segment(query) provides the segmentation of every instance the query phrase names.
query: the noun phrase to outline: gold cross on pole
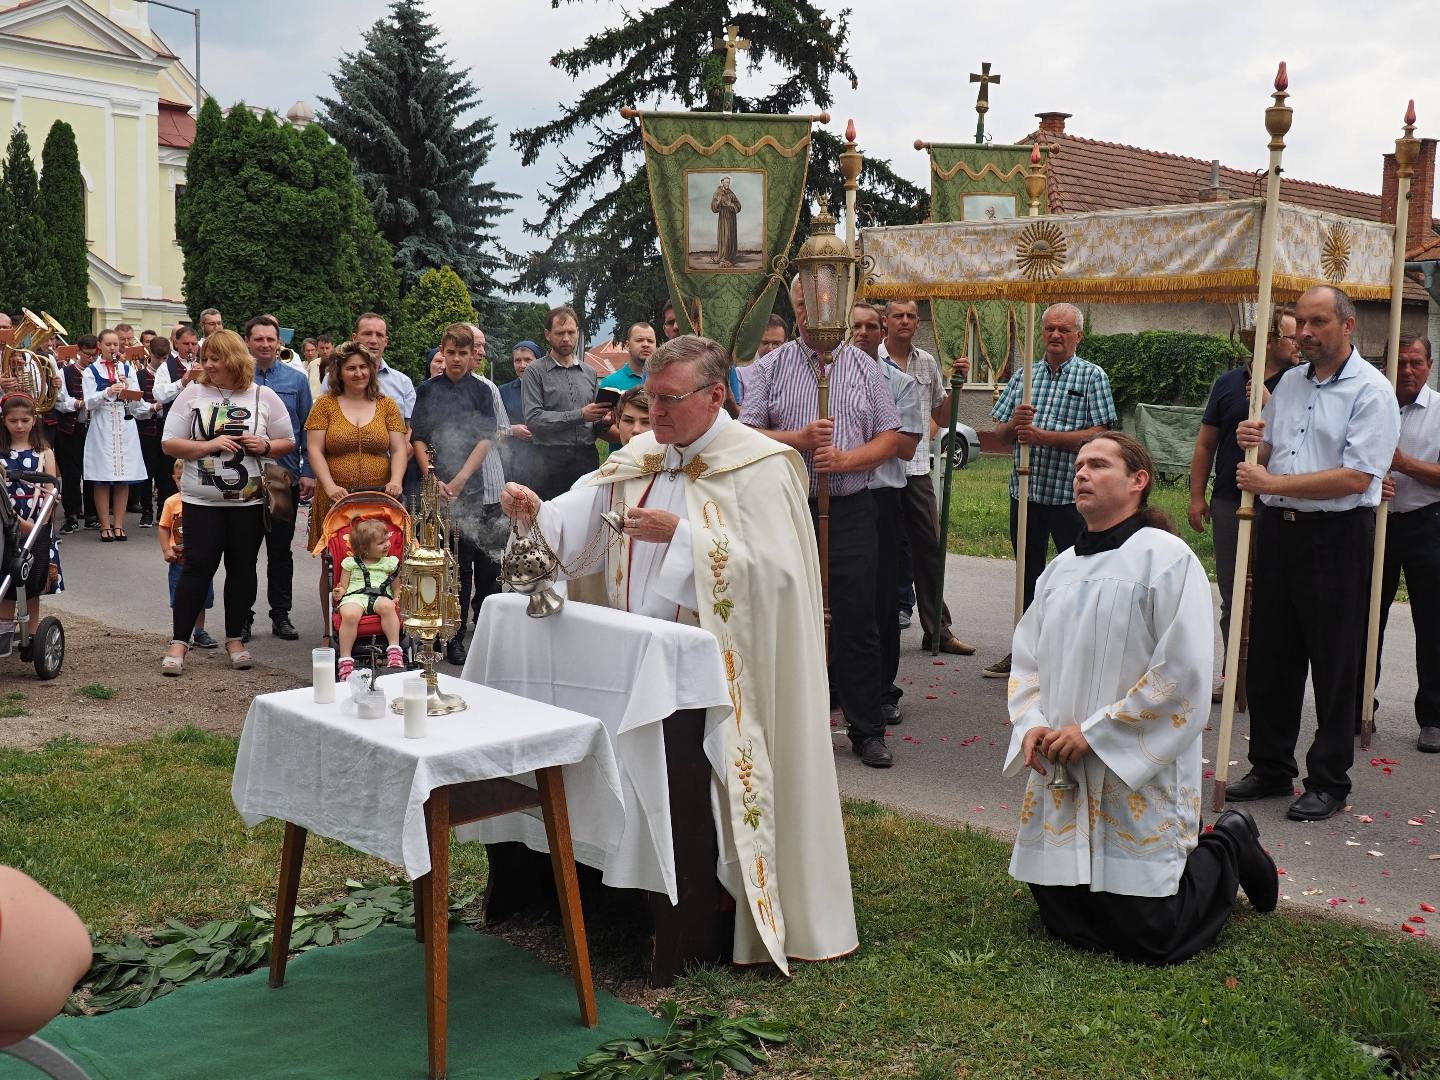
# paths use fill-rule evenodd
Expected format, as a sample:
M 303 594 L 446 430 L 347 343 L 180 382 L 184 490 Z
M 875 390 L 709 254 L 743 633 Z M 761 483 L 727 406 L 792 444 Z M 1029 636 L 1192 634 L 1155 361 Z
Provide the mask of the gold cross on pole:
M 715 40 L 715 48 L 726 50 L 726 58 L 722 78 L 724 86 L 724 100 L 723 111 L 730 112 L 733 105 L 733 87 L 737 77 L 736 59 L 738 51 L 747 51 L 750 45 L 749 41 L 738 36 L 738 25 L 731 24 L 726 27 L 726 36 Z
M 989 85 L 993 83 L 997 85 L 1001 82 L 1001 74 L 991 75 L 991 62 L 982 62 L 980 74 L 969 73 L 969 82 L 980 84 L 975 108 L 978 115 L 975 143 L 984 144 L 984 127 L 985 115 L 989 108 Z

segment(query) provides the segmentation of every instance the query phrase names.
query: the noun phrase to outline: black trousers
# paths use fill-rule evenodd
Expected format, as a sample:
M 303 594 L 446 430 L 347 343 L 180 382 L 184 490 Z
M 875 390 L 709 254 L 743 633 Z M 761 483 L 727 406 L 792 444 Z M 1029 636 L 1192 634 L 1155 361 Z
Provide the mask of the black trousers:
M 901 634 L 894 602 L 900 576 L 900 542 L 903 529 L 901 505 L 904 489 L 892 488 L 877 488 L 870 491 L 875 506 L 876 523 L 875 623 L 879 642 L 879 682 L 882 702 L 895 704 L 904 693 L 896 683 L 898 671 Z
M 532 446 L 533 454 L 530 460 L 533 481 L 532 489 L 544 500 L 548 500 L 568 491 L 579 477 L 598 468 L 599 462 L 598 450 L 593 443 L 579 446 Z
M 1189 855 L 1176 894 L 1168 897 L 1143 897 L 1090 891 L 1089 886 L 1030 886 L 1047 930 L 1076 948 L 1111 954 L 1128 961 L 1160 966 L 1183 962 L 1214 943 L 1233 912 L 1238 886 L 1237 856 L 1229 837 L 1220 832 L 1202 833 L 1195 849 Z
M 829 534 L 829 592 L 832 617 L 829 657 L 830 680 L 847 723 L 849 736 L 856 744 L 871 738 L 883 738 L 885 726 L 880 713 L 881 696 L 879 642 L 875 621 L 876 607 L 875 599 L 877 548 L 875 503 L 869 491 L 830 499 Z M 810 499 L 811 522 L 818 529 L 817 499 Z
M 1413 511 L 1389 514 L 1382 581 L 1380 641 L 1376 678 L 1379 682 L 1379 662 L 1383 657 L 1384 635 L 1390 607 L 1394 600 L 1403 569 L 1409 595 L 1416 640 L 1416 664 L 1418 687 L 1414 703 L 1415 717 L 1420 727 L 1440 727 L 1440 502 Z
M 78 424 L 76 429 L 68 434 L 56 431 L 54 436 L 56 464 L 61 480 L 61 500 L 66 518 L 80 518 L 83 512 L 88 517 L 94 517 L 93 500 L 82 500 L 83 463 L 86 429 Z
M 942 641 L 951 637 L 951 618 L 948 608 L 940 599 L 944 570 L 944 558 L 940 545 L 940 529 L 933 481 L 929 474 L 908 477 L 906 487 L 899 493 L 904 532 L 910 548 L 916 604 L 924 634 L 933 638 L 937 633 Z
M 462 618 L 472 626 L 478 616 L 479 608 L 485 598 L 499 591 L 499 566 L 477 542 L 468 538 L 462 531 L 458 544 L 459 580 L 459 602 Z M 456 636 L 463 636 L 465 629 L 463 625 Z
M 1318 729 L 1306 759 L 1305 789 L 1328 793 L 1342 800 L 1348 795 L 1361 687 L 1370 572 L 1373 553 L 1374 511 L 1368 508 L 1344 513 L 1305 515 L 1258 506 L 1247 683 L 1251 722 L 1249 760 L 1253 771 L 1266 781 L 1288 781 L 1298 775 L 1295 753 L 1308 668 L 1314 691 Z
M 1053 539 L 1057 553 L 1072 547 L 1084 528 L 1084 521 L 1073 503 L 1055 504 L 1043 504 L 1032 501 L 1028 503 L 1025 556 L 1024 606 L 1027 610 L 1033 600 L 1035 584 L 1047 564 L 1049 543 Z M 1013 550 L 1018 551 L 1017 540 L 1019 503 L 1017 499 L 1010 498 L 1010 536 Z
M 298 485 L 291 488 L 291 506 L 296 508 L 296 514 L 289 522 L 272 518 L 271 529 L 264 536 L 267 559 L 267 594 L 269 618 L 273 620 L 288 615 L 292 607 L 293 573 L 293 556 L 292 545 L 298 519 L 299 491 Z M 189 526 L 187 521 L 186 533 L 188 545 Z
M 222 560 L 226 570 L 224 597 L 226 639 L 240 639 L 256 597 L 258 556 L 265 535 L 261 506 L 226 507 L 187 502 L 184 507 L 185 557 L 172 608 L 172 634 L 174 640 L 188 642 L 198 617 L 204 608 L 206 596 Z

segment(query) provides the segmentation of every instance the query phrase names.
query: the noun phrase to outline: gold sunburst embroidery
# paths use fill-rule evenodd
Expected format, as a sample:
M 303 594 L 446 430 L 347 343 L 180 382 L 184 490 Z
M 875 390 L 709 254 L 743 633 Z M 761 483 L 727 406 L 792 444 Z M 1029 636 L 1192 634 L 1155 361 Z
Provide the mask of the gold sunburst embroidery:
M 1017 243 L 1016 258 L 1023 273 L 1032 280 L 1041 281 L 1055 277 L 1064 266 L 1067 258 L 1068 244 L 1065 235 L 1058 225 L 1051 222 L 1038 222 L 1027 226 L 1022 232 Z
M 1327 280 L 1333 283 L 1344 282 L 1351 253 L 1351 230 L 1346 224 L 1335 222 L 1328 229 L 1322 246 L 1321 263 L 1324 274 Z

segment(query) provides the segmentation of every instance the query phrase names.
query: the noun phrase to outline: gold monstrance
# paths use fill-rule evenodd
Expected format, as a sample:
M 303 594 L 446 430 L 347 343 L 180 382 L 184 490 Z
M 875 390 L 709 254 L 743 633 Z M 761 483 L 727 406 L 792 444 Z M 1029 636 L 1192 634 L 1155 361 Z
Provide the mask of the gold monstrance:
M 439 657 L 436 640 L 447 641 L 463 628 L 459 602 L 458 537 L 450 507 L 442 507 L 432 454 L 425 471 L 418 504 L 412 501 L 413 539 L 406 548 L 396 587 L 396 600 L 406 632 L 423 643 L 418 654 L 427 687 L 427 714 L 442 715 L 466 710 L 464 698 L 438 690 L 435 665 Z M 404 713 L 403 697 L 392 704 L 393 712 Z

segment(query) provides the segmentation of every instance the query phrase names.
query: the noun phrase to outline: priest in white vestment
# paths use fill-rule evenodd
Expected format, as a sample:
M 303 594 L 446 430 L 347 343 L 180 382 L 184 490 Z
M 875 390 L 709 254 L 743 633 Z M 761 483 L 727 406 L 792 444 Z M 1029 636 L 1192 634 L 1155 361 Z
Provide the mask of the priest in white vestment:
M 737 963 L 771 962 L 788 973 L 788 958 L 819 960 L 846 955 L 858 944 L 830 732 L 818 555 L 809 519 L 806 470 L 797 452 L 733 420 L 723 411 L 729 359 L 716 342 L 686 334 L 667 342 L 645 364 L 652 430 L 638 434 L 575 489 L 545 503 L 521 484 L 506 484 L 501 507 L 526 529 L 533 517 L 560 560 L 581 576 L 570 583 L 570 598 L 702 627 L 717 636 L 724 657 L 733 717 L 723 725 L 724 739 L 706 743 L 714 773 L 712 800 L 721 852 L 717 875 L 738 904 L 733 957 Z M 606 528 L 601 514 L 624 508 L 624 538 L 595 566 L 581 566 Z
M 1279 894 L 1275 864 L 1260 845 L 1254 820 L 1242 811 L 1226 810 L 1208 832 L 1201 832 L 1201 738 L 1209 713 L 1213 649 L 1213 614 L 1209 582 L 1198 560 L 1147 502 L 1154 465 L 1142 445 L 1125 435 L 1106 432 L 1085 444 L 1078 455 L 1074 482 L 1075 502 L 1087 525 L 1078 542 L 1048 565 L 1037 584 L 1035 600 L 1015 630 L 1009 700 L 1012 735 L 1004 767 L 1007 777 L 1029 769 L 1010 868 L 1012 876 L 1030 884 L 1047 930 L 1073 945 L 1151 964 L 1179 963 L 1214 943 L 1234 909 L 1238 885 L 1257 911 L 1273 911 Z M 1064 764 L 1076 786 L 1069 791 L 1048 786 L 1055 761 Z

